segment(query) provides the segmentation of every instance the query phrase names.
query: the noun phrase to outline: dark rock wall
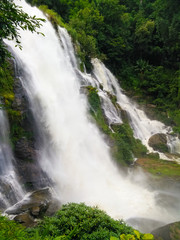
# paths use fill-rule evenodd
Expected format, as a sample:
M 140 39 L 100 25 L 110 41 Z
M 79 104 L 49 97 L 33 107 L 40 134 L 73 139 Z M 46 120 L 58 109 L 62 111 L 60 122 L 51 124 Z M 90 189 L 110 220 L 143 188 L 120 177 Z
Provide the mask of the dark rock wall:
M 14 63 L 15 68 L 14 89 L 13 87 L 14 95 L 14 99 L 12 103 L 12 111 L 18 113 L 18 119 L 14 118 L 9 114 L 10 118 L 11 140 L 13 144 L 13 148 L 15 159 L 15 166 L 19 175 L 19 179 L 22 183 L 26 190 L 34 190 L 40 188 L 45 187 L 50 185 L 50 181 L 45 173 L 41 168 L 38 161 L 38 147 L 36 139 L 37 139 L 37 135 L 36 126 L 32 112 L 30 108 L 30 104 L 27 95 L 27 93 L 22 84 L 21 79 L 26 77 L 23 68 L 23 63 L 19 64 L 17 60 Z

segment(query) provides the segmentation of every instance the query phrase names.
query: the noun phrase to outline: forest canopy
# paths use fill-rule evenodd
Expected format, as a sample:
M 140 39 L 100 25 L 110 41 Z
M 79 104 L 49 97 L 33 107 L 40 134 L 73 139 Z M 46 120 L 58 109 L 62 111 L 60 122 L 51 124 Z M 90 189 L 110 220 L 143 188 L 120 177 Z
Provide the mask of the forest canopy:
M 119 79 L 123 88 L 133 91 L 137 94 L 149 97 L 149 101 L 164 110 L 169 108 L 174 109 L 178 109 L 180 105 L 180 9 L 178 0 L 90 0 L 28 0 L 31 4 L 42 5 L 46 5 L 60 15 L 69 28 L 73 29 L 73 37 L 78 40 L 83 50 L 82 58 L 88 69 L 90 57 L 98 57 L 102 59 Z

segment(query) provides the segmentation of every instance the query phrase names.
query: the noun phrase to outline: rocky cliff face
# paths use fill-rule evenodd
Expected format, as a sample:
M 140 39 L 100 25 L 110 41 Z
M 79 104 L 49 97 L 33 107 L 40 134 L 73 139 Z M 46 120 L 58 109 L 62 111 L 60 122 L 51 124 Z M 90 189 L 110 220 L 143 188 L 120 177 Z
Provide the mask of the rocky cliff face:
M 14 80 L 14 85 L 13 89 L 14 93 L 14 98 L 12 104 L 12 108 L 9 114 L 11 137 L 13 143 L 13 147 L 15 160 L 15 166 L 17 170 L 20 180 L 27 191 L 36 189 L 44 187 L 50 185 L 50 182 L 47 176 L 42 170 L 37 160 L 38 152 L 38 147 L 36 139 L 37 139 L 36 133 L 36 126 L 31 110 L 28 98 L 25 90 L 20 79 L 24 77 L 22 67 L 20 68 L 16 62 L 16 70 Z

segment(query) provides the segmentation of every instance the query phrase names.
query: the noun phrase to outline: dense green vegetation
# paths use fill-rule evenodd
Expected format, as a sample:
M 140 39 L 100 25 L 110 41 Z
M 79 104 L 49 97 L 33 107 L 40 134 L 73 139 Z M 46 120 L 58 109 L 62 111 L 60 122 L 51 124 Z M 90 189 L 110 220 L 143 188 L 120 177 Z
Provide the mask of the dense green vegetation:
M 151 155 L 151 159 L 146 157 L 147 158 L 141 158 L 137 160 L 136 164 L 142 167 L 144 170 L 149 172 L 156 176 L 160 177 L 160 178 L 164 177 L 166 178 L 170 178 L 176 180 L 180 180 L 180 165 L 177 163 L 173 161 L 165 161 L 154 157 L 153 159 Z
M 108 123 L 104 115 L 101 105 L 100 99 L 98 95 L 98 91 L 97 89 L 90 86 L 88 88 L 87 86 L 88 94 L 88 98 L 90 106 L 90 112 L 92 116 L 95 120 L 100 129 L 108 138 L 111 143 L 111 151 L 113 156 L 116 161 L 122 165 L 127 165 L 133 163 L 134 159 L 134 157 L 142 157 L 146 155 L 147 151 L 146 147 L 142 145 L 141 141 L 133 137 L 133 132 L 127 121 L 123 124 L 119 125 L 112 125 L 111 128 L 108 125 Z
M 105 240 L 152 240 L 154 239 L 152 234 L 142 234 L 136 230 L 126 225 L 123 221 L 115 220 L 113 219 L 104 212 L 100 210 L 96 207 L 90 207 L 83 204 L 70 203 L 70 204 L 63 205 L 62 209 L 57 212 L 55 216 L 51 217 L 45 217 L 44 219 L 38 226 L 31 229 L 24 229 L 21 225 L 7 219 L 7 218 L 0 216 L 0 236 L 1 240 L 26 240 L 58 240 L 62 239 L 67 240 Z
M 175 131 L 180 131 L 179 123 L 180 119 L 179 106 L 180 108 L 180 14 L 179 1 L 165 0 L 145 0 L 141 1 L 137 0 L 76 0 L 29 0 L 27 1 L 37 5 L 46 5 L 58 13 L 62 18 L 67 27 L 70 31 L 74 39 L 79 41 L 81 48 L 81 59 L 85 62 L 88 69 L 90 69 L 89 61 L 90 57 L 98 57 L 103 59 L 117 77 L 121 83 L 122 87 L 133 92 L 132 94 L 137 94 L 147 101 L 156 105 L 156 109 L 166 112 L 172 117 L 176 126 Z

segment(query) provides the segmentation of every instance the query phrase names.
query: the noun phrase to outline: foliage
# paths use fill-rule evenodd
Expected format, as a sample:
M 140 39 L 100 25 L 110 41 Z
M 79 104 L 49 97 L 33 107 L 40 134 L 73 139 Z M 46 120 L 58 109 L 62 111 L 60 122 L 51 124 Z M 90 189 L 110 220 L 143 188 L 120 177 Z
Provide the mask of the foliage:
M 27 234 L 24 227 L 21 225 L 15 222 L 10 220 L 5 217 L 0 215 L 0 239 L 3 240 L 26 240 L 30 239 Z
M 88 88 L 87 86 L 88 92 L 88 98 L 90 106 L 90 112 L 92 116 L 96 121 L 96 122 L 102 131 L 108 136 L 109 140 L 113 143 L 112 152 L 113 157 L 121 164 L 125 165 L 133 163 L 133 155 L 136 157 L 145 156 L 147 152 L 147 151 L 146 147 L 142 144 L 140 140 L 134 138 L 132 129 L 131 128 L 128 123 L 123 124 L 119 125 L 113 125 L 111 126 L 112 130 L 109 128 L 108 123 L 103 112 L 100 99 L 98 95 L 98 91 L 97 89 L 90 86 Z M 113 98 L 113 96 L 110 97 Z
M 58 25 L 59 25 L 63 27 L 66 25 L 63 23 L 63 19 L 54 11 L 50 9 L 47 9 L 49 8 L 45 5 L 40 5 L 39 8 L 40 10 L 44 12 L 44 13 L 55 28 L 56 30 L 57 26 Z
M 90 240 L 94 239 L 101 240 L 147 240 L 154 239 L 152 234 L 143 234 L 129 226 L 128 226 L 121 220 L 114 220 L 103 211 L 98 209 L 97 207 L 91 207 L 87 206 L 83 203 L 78 204 L 76 203 L 70 203 L 63 206 L 53 217 L 45 217 L 39 225 L 33 228 L 29 228 L 25 229 L 22 225 L 6 218 L 6 217 L 0 215 L 0 236 L 1 240 L 55 240 L 79 240 Z
M 98 94 L 98 90 L 96 88 L 89 86 L 88 88 L 87 86 L 88 92 L 88 99 L 90 106 L 90 113 L 96 121 L 96 122 L 100 128 L 104 133 L 109 134 L 110 130 L 108 126 L 108 124 L 106 120 L 105 119 L 103 111 L 101 107 L 101 102 Z
M 148 101 L 156 105 L 160 111 L 176 111 L 180 105 L 180 76 L 179 72 L 180 44 L 180 34 L 179 19 L 180 13 L 178 0 L 174 1 L 172 5 L 171 0 L 162 0 L 140 1 L 130 0 L 126 1 L 118 0 L 76 0 L 72 1 L 68 0 L 27 0 L 36 5 L 44 4 L 55 11 L 60 14 L 75 42 L 79 42 L 77 48 L 79 57 L 89 70 L 91 70 L 90 57 L 100 57 L 116 75 L 120 80 L 122 87 L 132 91 Z M 179 125 L 174 129 L 178 131 Z
M 12 99 L 13 97 L 13 72 L 11 66 L 12 65 L 8 62 L 4 63 L 3 63 L 0 68 L 0 95 L 2 99 L 2 97 L 6 100 L 4 101 L 8 101 L 8 98 Z
M 137 164 L 141 166 L 147 171 L 157 176 L 164 177 L 168 177 L 173 178 L 179 180 L 180 178 L 180 165 L 177 163 L 173 161 L 165 161 L 160 159 L 154 158 L 152 158 L 154 156 L 150 155 L 149 156 L 150 158 L 144 157 L 146 158 L 141 158 L 137 160 Z M 173 156 L 176 158 L 177 158 L 177 156 Z
M 128 123 L 124 123 L 126 124 L 117 125 L 113 125 L 112 127 L 113 131 L 111 134 L 112 138 L 115 140 L 115 146 L 114 144 L 113 154 L 116 160 L 123 160 L 127 163 L 129 164 L 133 162 L 133 154 L 135 158 L 136 157 L 141 157 L 146 155 L 147 151 L 146 147 L 142 144 L 140 140 L 134 138 L 132 129 L 131 128 Z
M 4 63 L 5 60 L 7 56 L 9 57 L 10 55 L 5 46 L 3 42 L 4 37 L 5 38 L 10 39 L 14 39 L 15 40 L 17 45 L 21 48 L 20 39 L 19 28 L 23 29 L 24 30 L 28 30 L 35 33 L 37 28 L 40 28 L 42 20 L 43 21 L 45 20 L 37 18 L 35 17 L 37 16 L 30 16 L 26 13 L 18 6 L 15 5 L 12 0 L 1 0 L 0 3 L 0 64 Z
M 173 111 L 170 112 L 170 117 L 174 120 L 175 124 L 175 126 L 173 128 L 174 132 L 176 132 L 180 134 L 180 110 L 176 110 L 176 111 L 171 112 Z
M 73 239 L 90 240 L 95 239 L 99 240 L 132 239 L 136 240 L 141 239 L 147 239 L 149 238 L 144 238 L 146 235 L 133 230 L 132 228 L 126 225 L 123 221 L 115 220 L 110 217 L 104 212 L 96 207 L 89 207 L 82 203 L 78 204 L 74 203 L 68 203 L 70 204 L 63 205 L 62 209 L 58 211 L 56 215 L 50 218 L 46 217 L 40 225 L 36 228 L 28 231 L 33 236 L 35 231 L 41 238 L 39 239 L 54 239 L 58 240 L 63 239 L 69 240 L 67 239 L 75 240 Z M 126 238 L 122 238 L 123 235 Z M 152 237 L 148 239 L 153 239 Z

